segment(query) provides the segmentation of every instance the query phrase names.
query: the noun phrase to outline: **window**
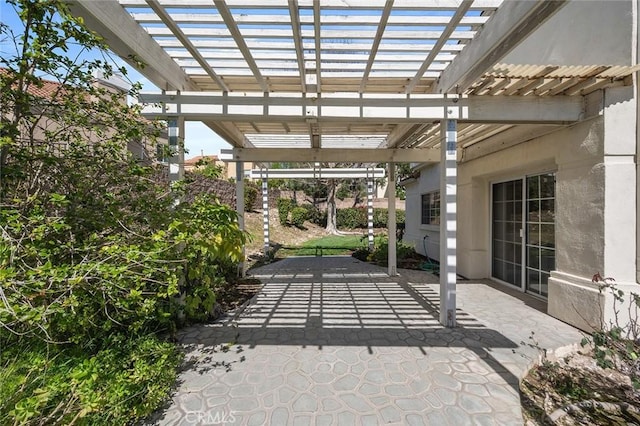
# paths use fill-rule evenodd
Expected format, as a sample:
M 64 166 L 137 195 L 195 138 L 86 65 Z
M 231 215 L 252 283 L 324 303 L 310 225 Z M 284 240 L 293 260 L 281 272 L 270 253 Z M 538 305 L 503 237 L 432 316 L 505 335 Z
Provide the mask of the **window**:
M 421 203 L 421 224 L 426 225 L 440 225 L 440 191 L 434 191 L 426 194 L 422 194 Z

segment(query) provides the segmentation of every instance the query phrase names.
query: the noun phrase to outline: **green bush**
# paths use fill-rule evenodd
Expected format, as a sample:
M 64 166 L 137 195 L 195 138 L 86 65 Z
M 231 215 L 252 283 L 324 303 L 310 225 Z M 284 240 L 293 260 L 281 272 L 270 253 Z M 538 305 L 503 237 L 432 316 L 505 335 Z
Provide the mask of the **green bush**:
M 327 220 L 327 215 L 326 211 L 321 211 L 311 203 L 307 203 L 300 206 L 307 210 L 307 220 L 319 226 L 325 227 Z
M 381 265 L 388 265 L 388 238 L 385 236 L 376 238 L 374 249 L 369 256 L 368 260 Z M 414 247 L 400 242 L 398 242 L 396 246 L 396 259 L 399 260 L 414 258 L 416 254 Z
M 357 228 L 367 228 L 367 210 L 364 208 L 346 208 L 342 209 L 338 209 L 336 215 L 336 224 L 338 228 L 356 229 Z
M 357 207 L 359 208 L 346 208 L 337 210 L 337 227 L 342 228 L 354 229 L 357 228 L 368 228 L 368 212 L 367 208 Z M 373 208 L 373 226 L 377 228 L 387 228 L 388 216 L 388 209 L 384 208 Z M 396 224 L 404 224 L 405 220 L 405 210 L 396 210 Z
M 279 221 L 281 224 L 286 226 L 288 224 L 289 214 L 295 205 L 294 201 L 289 198 L 277 198 L 277 205 Z
M 8 339 L 3 347 L 3 356 L 0 362 L 0 424 L 70 424 L 75 423 L 98 425 L 129 424 L 149 416 L 162 404 L 176 380 L 176 369 L 183 357 L 173 344 L 161 342 L 155 336 L 126 337 L 122 335 L 112 335 L 102 348 L 92 353 L 80 348 L 63 345 L 48 345 L 39 341 L 30 341 L 26 346 L 24 340 Z
M 303 228 L 304 223 L 307 219 L 307 209 L 300 206 L 295 206 L 291 211 L 291 221 L 292 225 L 298 228 Z
M 373 226 L 377 228 L 387 228 L 388 222 L 388 208 L 374 208 L 373 215 Z M 405 210 L 396 210 L 396 224 L 405 224 Z
M 352 257 L 362 261 L 366 261 L 368 260 L 371 253 L 369 249 L 367 248 L 359 248 L 352 253 Z
M 259 189 L 255 186 L 251 184 L 249 185 L 245 185 L 244 194 L 244 209 L 247 213 L 252 211 L 258 196 Z
M 107 78 L 115 71 L 101 60 L 75 63 L 67 55 L 70 44 L 87 50 L 105 48 L 102 42 L 69 15 L 64 2 L 8 1 L 23 19 L 24 36 L 15 36 L 17 57 L 0 56 L 0 88 L 4 105 L 0 121 L 0 346 L 0 424 L 132 424 L 159 407 L 174 383 L 179 359 L 173 344 L 159 342 L 156 332 L 172 332 L 180 320 L 206 320 L 215 302 L 217 286 L 241 258 L 245 235 L 238 227 L 236 211 L 204 197 L 174 207 L 180 185 L 171 186 L 161 178 L 166 169 L 156 168 L 145 158 L 134 158 L 126 149 L 133 139 L 151 147 L 162 125 L 141 119 L 138 106 L 128 106 L 121 95 L 96 86 L 91 70 L 101 70 Z M 44 73 L 64 82 L 64 96 L 35 94 Z M 0 26 L 0 36 L 11 37 L 7 26 Z

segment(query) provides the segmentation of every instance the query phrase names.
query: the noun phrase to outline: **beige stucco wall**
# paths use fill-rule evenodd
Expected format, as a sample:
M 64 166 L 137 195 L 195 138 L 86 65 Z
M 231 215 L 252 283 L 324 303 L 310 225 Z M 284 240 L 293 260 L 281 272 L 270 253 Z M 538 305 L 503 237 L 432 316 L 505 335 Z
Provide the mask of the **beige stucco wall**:
M 623 290 L 638 292 L 636 256 L 636 106 L 632 87 L 624 87 L 607 91 L 601 100 L 603 115 L 497 151 L 486 141 L 487 154 L 478 151 L 481 147 L 474 147 L 474 159 L 460 162 L 458 170 L 458 273 L 469 278 L 486 278 L 491 276 L 490 193 L 492 183 L 552 171 L 556 173 L 556 266 L 549 283 L 548 312 L 552 315 L 586 330 L 611 321 L 615 315 L 612 296 L 601 294 L 591 280 L 595 273 L 614 277 Z M 420 195 L 433 186 L 439 165 L 426 169 L 416 183 L 407 187 L 407 236 L 415 242 L 418 251 L 425 231 L 436 234 L 428 240 L 437 245 L 437 229 L 430 231 L 420 228 Z M 438 248 L 429 246 L 430 253 L 438 253 Z

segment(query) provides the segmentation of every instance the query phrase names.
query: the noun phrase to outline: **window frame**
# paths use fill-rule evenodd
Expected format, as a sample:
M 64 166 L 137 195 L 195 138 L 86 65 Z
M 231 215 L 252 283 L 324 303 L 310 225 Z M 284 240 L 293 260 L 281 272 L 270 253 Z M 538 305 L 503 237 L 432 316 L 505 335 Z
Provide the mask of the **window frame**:
M 420 224 L 423 226 L 439 226 L 440 224 L 441 213 L 440 194 L 439 189 L 421 194 L 421 206 L 420 213 L 421 211 Z

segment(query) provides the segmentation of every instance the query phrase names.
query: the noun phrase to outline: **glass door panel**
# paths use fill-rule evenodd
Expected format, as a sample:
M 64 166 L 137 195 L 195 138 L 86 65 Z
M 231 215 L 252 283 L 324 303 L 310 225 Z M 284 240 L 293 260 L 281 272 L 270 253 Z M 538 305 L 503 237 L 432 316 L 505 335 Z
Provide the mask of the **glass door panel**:
M 503 281 L 518 287 L 522 287 L 522 201 L 523 190 L 522 179 L 493 184 L 492 192 L 492 276 Z
M 493 184 L 492 189 L 492 276 L 526 291 L 545 297 L 548 293 L 548 280 L 550 273 L 555 267 L 555 174 L 549 173 Z M 523 253 L 523 242 L 526 246 Z
M 548 280 L 550 273 L 555 267 L 555 175 L 551 173 L 537 176 L 530 176 L 526 178 L 527 196 L 527 208 L 526 221 L 527 237 L 526 241 L 527 259 L 525 283 L 526 283 L 526 291 L 546 297 L 548 293 Z

